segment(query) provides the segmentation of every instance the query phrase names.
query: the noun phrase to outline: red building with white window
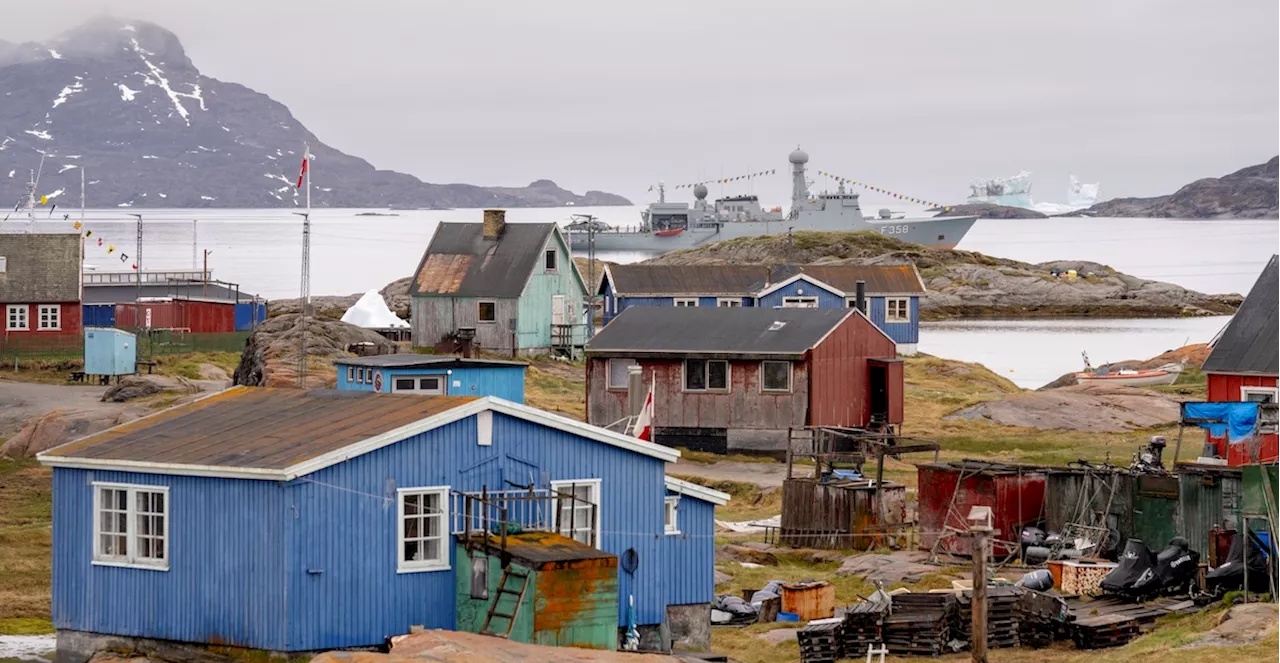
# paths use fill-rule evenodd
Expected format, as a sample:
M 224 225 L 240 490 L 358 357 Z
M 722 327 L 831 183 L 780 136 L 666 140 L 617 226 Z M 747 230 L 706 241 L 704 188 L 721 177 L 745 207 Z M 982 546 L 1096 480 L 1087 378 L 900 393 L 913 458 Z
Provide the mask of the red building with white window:
M 1243 303 L 1223 332 L 1214 342 L 1212 351 L 1201 369 L 1207 376 L 1207 402 L 1253 401 L 1274 404 L 1278 399 L 1277 378 L 1280 372 L 1280 258 L 1273 255 Z M 1232 465 L 1241 465 L 1250 462 L 1243 445 L 1228 445 L 1226 440 L 1210 438 L 1209 442 Z M 1272 464 L 1280 458 L 1280 446 L 1276 433 L 1262 434 L 1257 461 Z
M 589 423 L 608 427 L 627 417 L 629 367 L 639 365 L 644 389 L 654 388 L 653 442 L 715 452 L 757 452 L 775 455 L 786 451 L 791 428 L 816 427 L 870 428 L 903 422 L 903 364 L 896 357 L 895 342 L 857 309 L 688 308 L 639 306 L 625 309 L 587 343 L 587 411 Z
M 0 310 L 3 314 L 3 334 L 0 338 L 0 348 L 21 350 L 26 349 L 58 348 L 79 343 L 82 330 L 81 317 L 81 241 L 78 234 L 66 233 L 0 233 Z

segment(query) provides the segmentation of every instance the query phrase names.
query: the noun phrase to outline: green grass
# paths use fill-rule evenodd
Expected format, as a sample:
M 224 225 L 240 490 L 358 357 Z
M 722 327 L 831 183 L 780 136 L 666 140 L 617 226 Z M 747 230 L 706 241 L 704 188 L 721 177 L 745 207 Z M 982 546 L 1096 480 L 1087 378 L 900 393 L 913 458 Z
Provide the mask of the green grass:
M 50 619 L 42 617 L 17 617 L 0 619 L 0 635 L 40 635 L 51 634 L 55 632 L 53 625 Z
M 226 372 L 229 377 L 233 374 L 240 361 L 241 353 L 237 352 L 199 352 L 195 353 L 156 356 L 156 370 L 161 374 L 181 377 L 192 380 L 204 379 L 200 373 L 200 369 L 203 364 L 209 364 L 217 367 Z
M 52 473 L 49 468 L 41 467 L 32 459 L 13 460 L 0 458 L 0 632 L 23 631 L 49 624 L 50 608 Z

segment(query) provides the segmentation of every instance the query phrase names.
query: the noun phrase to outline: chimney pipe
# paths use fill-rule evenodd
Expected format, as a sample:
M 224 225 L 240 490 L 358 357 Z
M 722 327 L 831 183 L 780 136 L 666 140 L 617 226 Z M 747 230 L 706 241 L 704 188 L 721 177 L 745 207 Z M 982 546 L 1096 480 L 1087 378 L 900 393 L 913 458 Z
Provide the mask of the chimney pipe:
M 867 312 L 865 291 L 866 287 L 865 281 L 861 280 L 857 280 L 855 286 L 855 307 L 865 315 Z
M 638 416 L 643 408 L 647 393 L 644 387 L 640 365 L 630 365 L 628 369 L 628 416 Z
M 483 235 L 485 239 L 495 240 L 499 238 L 503 232 L 505 227 L 505 211 L 500 209 L 486 209 L 483 213 Z

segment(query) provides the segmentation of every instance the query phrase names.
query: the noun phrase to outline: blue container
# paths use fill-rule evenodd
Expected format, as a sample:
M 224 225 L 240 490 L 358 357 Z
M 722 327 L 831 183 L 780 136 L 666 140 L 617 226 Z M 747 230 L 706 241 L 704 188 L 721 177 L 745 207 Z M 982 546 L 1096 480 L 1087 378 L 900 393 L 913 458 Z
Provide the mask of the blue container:
M 107 328 L 114 327 L 115 321 L 115 304 L 86 304 L 82 306 L 83 318 L 83 327 L 87 328 L 92 327 L 102 327 Z
M 134 334 L 118 329 L 110 328 L 89 327 L 85 329 L 84 357 L 85 375 L 105 375 L 109 376 L 128 375 L 136 372 L 136 339 Z
M 254 329 L 265 321 L 266 317 L 266 306 L 265 302 L 237 302 L 234 306 L 234 327 L 236 331 L 245 331 Z
M 797 613 L 783 612 L 777 613 L 776 622 L 799 622 L 799 617 Z

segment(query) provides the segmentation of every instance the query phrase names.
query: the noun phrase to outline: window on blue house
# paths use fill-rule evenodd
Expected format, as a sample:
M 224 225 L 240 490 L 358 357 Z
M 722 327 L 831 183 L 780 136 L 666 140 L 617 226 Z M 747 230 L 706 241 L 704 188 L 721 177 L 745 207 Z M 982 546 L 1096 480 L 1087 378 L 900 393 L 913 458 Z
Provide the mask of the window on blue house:
M 94 563 L 168 570 L 168 487 L 94 483 Z
M 665 498 L 664 509 L 664 530 L 666 534 L 680 534 L 678 523 L 678 510 L 679 496 L 669 496 Z
M 347 371 L 347 379 L 346 377 L 348 383 L 353 383 L 355 380 L 355 368 L 351 366 L 348 366 Z
M 886 307 L 885 322 L 908 322 L 910 319 L 910 302 L 909 298 L 886 298 Z
M 741 298 L 717 298 L 717 307 L 741 307 L 742 303 Z
M 672 304 L 676 307 L 698 307 L 698 298 L 675 298 Z
M 449 569 L 449 552 L 447 542 L 447 511 L 448 487 L 429 487 L 425 488 L 410 488 L 398 490 L 399 504 L 398 540 L 399 546 L 397 571 L 401 573 Z

